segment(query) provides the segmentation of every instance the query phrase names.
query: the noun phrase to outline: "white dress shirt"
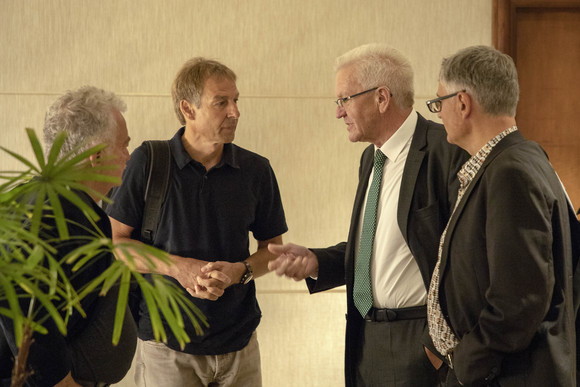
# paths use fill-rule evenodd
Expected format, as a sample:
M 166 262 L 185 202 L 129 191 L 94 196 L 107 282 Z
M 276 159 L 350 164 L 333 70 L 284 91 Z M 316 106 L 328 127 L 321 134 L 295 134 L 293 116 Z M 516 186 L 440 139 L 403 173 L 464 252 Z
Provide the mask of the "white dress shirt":
M 373 296 L 373 306 L 377 308 L 401 308 L 425 305 L 427 294 L 419 268 L 401 233 L 397 219 L 397 211 L 403 171 L 418 118 L 417 113 L 414 109 L 402 125 L 380 149 L 387 157 L 383 170 L 383 174 L 377 214 L 377 225 L 371 261 L 371 276 Z M 369 186 L 373 178 L 373 172 L 371 172 L 357 234 L 355 250 L 358 254 L 359 244 Z

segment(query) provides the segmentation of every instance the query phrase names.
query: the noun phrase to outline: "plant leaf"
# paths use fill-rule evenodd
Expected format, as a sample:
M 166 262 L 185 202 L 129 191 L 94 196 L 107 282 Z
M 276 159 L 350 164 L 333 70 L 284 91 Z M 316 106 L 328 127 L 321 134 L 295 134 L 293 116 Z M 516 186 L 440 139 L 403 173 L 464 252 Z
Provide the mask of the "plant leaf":
M 34 154 L 39 165 L 42 170 L 45 166 L 44 154 L 39 140 L 34 130 L 30 128 L 25 128 L 30 142 L 33 149 Z M 61 140 L 61 146 L 64 141 L 64 137 L 60 134 Z M 57 136 L 58 141 L 59 136 Z

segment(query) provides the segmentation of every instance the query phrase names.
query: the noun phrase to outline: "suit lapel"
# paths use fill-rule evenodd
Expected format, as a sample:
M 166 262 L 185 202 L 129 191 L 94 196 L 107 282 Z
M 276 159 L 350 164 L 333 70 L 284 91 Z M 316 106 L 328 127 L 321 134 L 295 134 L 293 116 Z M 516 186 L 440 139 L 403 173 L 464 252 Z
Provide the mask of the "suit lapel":
M 440 273 L 446 272 L 445 271 L 446 264 L 448 260 L 449 246 L 458 221 L 466 204 L 468 201 L 471 194 L 477 185 L 486 169 L 499 154 L 513 145 L 526 141 L 519 131 L 516 131 L 503 138 L 492 150 L 485 160 L 483 164 L 469 185 L 448 222 L 447 230 L 441 256 Z M 441 278 L 443 277 L 442 273 Z
M 408 245 L 408 231 L 407 233 L 409 215 L 414 192 L 417 179 L 421 165 L 425 156 L 425 151 L 423 151 L 427 144 L 427 126 L 424 118 L 418 113 L 418 119 L 403 172 L 399 197 L 399 201 L 397 211 L 397 219 L 399 227 L 405 240 Z
M 354 278 L 354 265 L 355 249 L 358 225 L 360 220 L 361 213 L 369 180 L 373 165 L 374 157 L 374 145 L 370 145 L 363 153 L 359 173 L 359 181 L 356 194 L 351 219 L 349 234 L 349 242 L 347 248 L 349 249 L 346 253 L 346 260 L 345 264 L 346 276 L 346 281 L 352 285 Z
M 407 242 L 408 237 L 407 228 L 409 215 L 414 191 L 420 168 L 426 153 L 422 150 L 427 146 L 427 124 L 425 119 L 418 113 L 418 120 L 410 147 L 403 173 L 397 211 L 397 219 L 399 226 L 404 238 Z M 347 282 L 352 282 L 354 277 L 354 258 L 355 254 L 354 249 L 356 236 L 368 183 L 373 166 L 374 154 L 374 145 L 369 145 L 364 152 L 361 161 L 361 165 L 359 173 L 359 183 L 357 189 L 351 220 L 349 235 L 350 249 L 347 253 L 346 260 L 346 278 Z

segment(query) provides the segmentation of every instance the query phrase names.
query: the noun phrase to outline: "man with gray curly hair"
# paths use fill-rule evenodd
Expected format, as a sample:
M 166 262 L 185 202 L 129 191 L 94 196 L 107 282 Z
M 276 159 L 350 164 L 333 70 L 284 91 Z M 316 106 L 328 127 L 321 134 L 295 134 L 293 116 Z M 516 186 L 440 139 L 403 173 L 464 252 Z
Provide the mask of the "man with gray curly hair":
M 75 311 L 69 318 L 66 337 L 61 334 L 52 319 L 47 319 L 43 324 L 48 334 L 34 334 L 27 365 L 32 372 L 27 381 L 27 385 L 37 387 L 50 386 L 97 387 L 119 382 L 129 370 L 136 346 L 136 326 L 127 307 L 119 345 L 112 345 L 114 320 L 117 302 L 117 293 L 114 287 L 104 297 L 92 292 L 80 302 L 87 318 Z M 44 128 L 44 136 L 47 152 L 52 147 L 59 132 L 66 132 L 67 136 L 61 151 L 60 158 L 71 152 L 74 156 L 89 148 L 103 143 L 108 144 L 104 149 L 90 156 L 87 161 L 92 167 L 108 166 L 104 171 L 99 168 L 99 173 L 106 173 L 120 178 L 129 157 L 128 148 L 129 138 L 125 121 L 121 113 L 126 109 L 126 104 L 113 93 L 90 86 L 85 86 L 76 90 L 68 91 L 54 102 L 47 111 Z M 63 198 L 61 203 L 70 236 L 69 240 L 61 240 L 54 230 L 52 216 L 48 215 L 45 221 L 48 226 L 42 233 L 42 237 L 55 244 L 56 251 L 55 258 L 61 259 L 75 249 L 93 240 L 96 234 L 112 238 L 110 220 L 97 203 L 99 197 L 75 189 L 75 194 L 98 214 L 99 220 L 95 222 L 88 219 L 76 205 Z M 113 254 L 102 252 L 80 271 L 73 273 L 70 265 L 63 264 L 62 269 L 77 291 L 106 270 L 114 259 Z M 0 316 L 0 333 L 14 355 L 18 352 L 14 337 L 14 328 L 10 319 Z M 83 183 L 103 196 L 115 185 L 110 182 L 87 181 Z
M 121 113 L 126 111 L 126 103 L 113 93 L 91 86 L 84 86 L 76 90 L 69 91 L 55 101 L 47 111 L 43 131 L 45 146 L 48 151 L 52 146 L 57 135 L 64 131 L 67 135 L 61 150 L 61 157 L 67 153 L 78 154 L 93 146 L 104 143 L 109 145 L 102 151 L 90 157 L 92 163 L 99 162 L 119 166 L 109 173 L 120 178 L 124 169 L 129 156 L 127 149 L 129 138 L 124 118 Z M 107 192 L 114 185 L 110 183 L 104 183 L 96 189 L 100 192 Z M 92 187 L 97 182 L 86 182 Z
M 576 375 L 573 288 L 572 278 L 574 274 L 570 222 L 576 220 L 566 194 L 543 149 L 536 143 L 525 139 L 516 126 L 515 116 L 519 93 L 516 66 L 511 58 L 491 47 L 474 46 L 463 49 L 442 61 L 437 97 L 427 102 L 428 108 L 442 119 L 449 141 L 466 150 L 471 156 L 458 173 L 460 184 L 456 206 L 441 237 L 438 258 L 428 295 L 429 332 L 437 349 L 445 357 L 448 367 L 447 386 L 576 386 Z
M 310 292 L 315 293 L 346 284 L 347 294 L 347 323 L 345 377 L 347 386 L 435 386 L 439 384 L 438 371 L 442 363 L 428 335 L 426 316 L 427 289 L 435 263 L 438 242 L 456 194 L 456 173 L 466 156 L 461 149 L 446 142 L 443 126 L 425 119 L 414 110 L 413 70 L 409 62 L 399 51 L 384 44 L 370 44 L 355 48 L 338 58 L 336 64 L 336 118 L 343 119 L 351 142 L 370 142 L 362 156 L 359 171 L 359 181 L 352 215 L 348 241 L 325 249 L 308 249 L 298 245 L 270 246 L 270 250 L 280 256 L 268 266 L 279 275 L 285 275 L 297 280 L 306 279 Z M 436 366 L 427 367 L 431 357 Z
M 110 167 L 99 171 L 102 174 L 109 174 L 120 179 L 130 156 L 128 152 L 129 137 L 125 120 L 122 113 L 126 111 L 126 103 L 113 93 L 93 86 L 84 86 L 75 90 L 70 90 L 56 100 L 47 110 L 43 130 L 44 143 L 47 152 L 52 147 L 57 135 L 62 132 L 66 132 L 67 136 L 61 148 L 60 157 L 69 154 L 74 156 L 94 146 L 101 144 L 107 144 L 105 149 L 90 156 L 90 164 Z M 83 183 L 101 193 L 107 193 L 117 184 L 106 182 L 87 181 Z M 92 198 L 98 201 L 97 197 Z

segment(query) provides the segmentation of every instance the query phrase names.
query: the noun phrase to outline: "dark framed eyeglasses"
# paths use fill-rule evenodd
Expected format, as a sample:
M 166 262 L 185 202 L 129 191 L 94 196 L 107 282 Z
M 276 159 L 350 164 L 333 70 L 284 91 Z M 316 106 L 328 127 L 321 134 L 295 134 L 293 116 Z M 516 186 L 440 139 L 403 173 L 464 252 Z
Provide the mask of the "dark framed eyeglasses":
M 344 103 L 345 103 L 351 99 L 353 98 L 364 94 L 375 90 L 379 88 L 380 87 L 375 87 L 370 89 L 342 98 L 338 98 L 335 102 L 339 107 L 344 108 Z
M 442 101 L 446 99 L 451 98 L 455 96 L 460 92 L 464 92 L 467 90 L 459 90 L 459 91 L 443 96 L 430 100 L 426 101 L 426 104 L 430 112 L 435 113 L 437 113 L 441 111 L 442 105 Z

